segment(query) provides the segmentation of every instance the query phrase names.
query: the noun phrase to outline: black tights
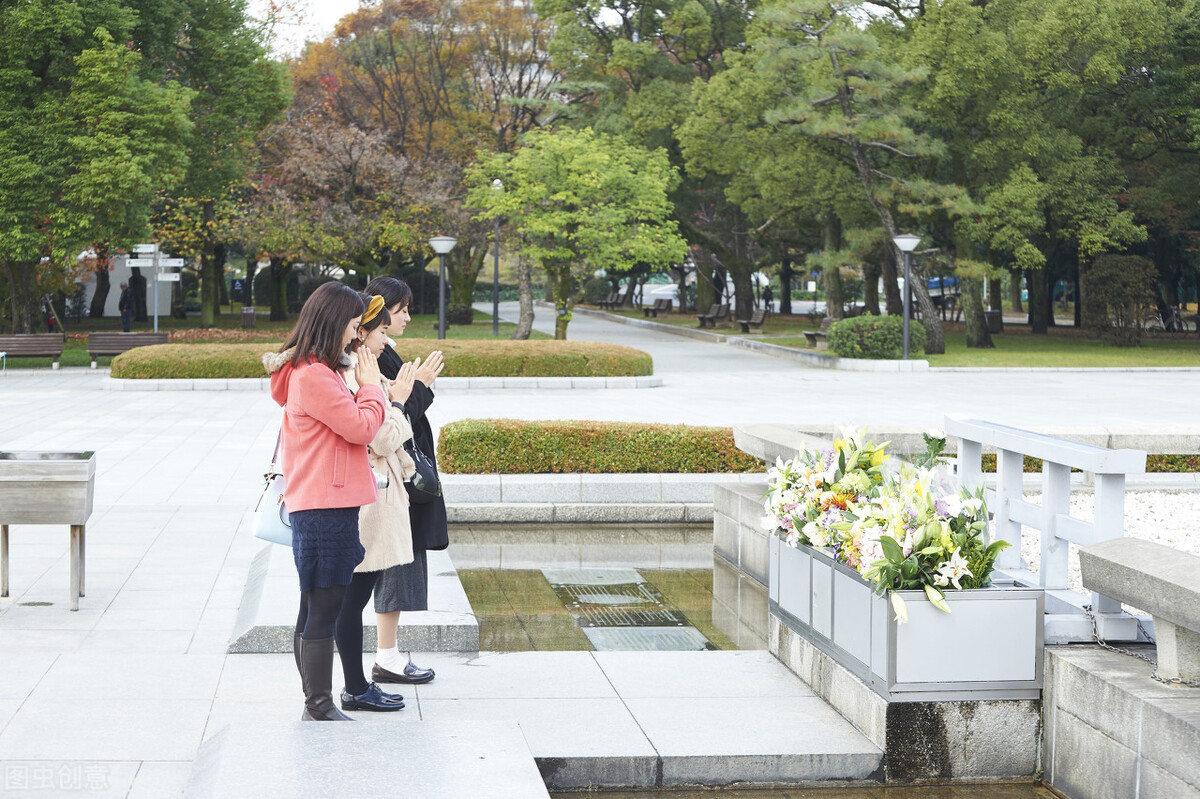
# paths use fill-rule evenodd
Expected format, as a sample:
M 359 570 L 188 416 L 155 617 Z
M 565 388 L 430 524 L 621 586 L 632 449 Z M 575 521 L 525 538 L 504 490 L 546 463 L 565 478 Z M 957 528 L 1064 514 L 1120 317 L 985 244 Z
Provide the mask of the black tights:
M 343 598 L 347 590 L 347 586 L 333 586 L 312 589 L 301 593 L 299 612 L 295 631 L 305 639 L 316 640 L 333 637 L 337 618 L 343 603 Z
M 367 691 L 369 685 L 363 670 L 363 635 L 362 614 L 372 595 L 379 572 L 356 572 L 346 590 L 336 622 L 335 638 L 342 664 L 346 690 L 356 696 Z

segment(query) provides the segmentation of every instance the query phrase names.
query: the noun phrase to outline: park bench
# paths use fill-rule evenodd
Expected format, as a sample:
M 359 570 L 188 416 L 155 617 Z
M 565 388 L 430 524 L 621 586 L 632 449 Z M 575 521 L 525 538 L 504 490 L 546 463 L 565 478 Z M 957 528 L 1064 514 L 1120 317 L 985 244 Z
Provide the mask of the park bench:
M 161 344 L 167 344 L 169 335 L 165 332 L 139 332 L 135 333 L 113 332 L 103 332 L 101 333 L 90 333 L 88 337 L 88 352 L 91 359 L 91 368 L 97 368 L 97 358 L 101 356 L 115 356 L 137 347 Z
M 643 313 L 646 318 L 652 317 L 656 318 L 659 312 L 667 314 L 671 311 L 673 303 L 671 299 L 659 299 L 654 302 L 653 306 L 643 308 Z
M 746 320 L 737 320 L 744 333 L 761 333 L 768 312 L 764 309 L 757 309 L 752 312 L 750 319 Z
M 609 294 L 605 300 L 598 303 L 599 307 L 606 309 L 615 309 L 624 303 L 624 295 L 618 292 L 614 292 Z
M 0 335 L 0 352 L 4 357 L 5 370 L 7 357 L 51 357 L 53 361 L 52 368 L 59 369 L 59 360 L 62 354 L 64 346 L 64 335 L 57 333 L 47 333 L 45 334 L 12 334 Z
M 829 328 L 836 320 L 831 317 L 826 317 L 822 321 L 818 331 L 805 331 L 804 333 L 808 346 L 817 349 L 823 349 L 827 348 L 826 336 Z
M 730 306 L 727 304 L 715 304 L 710 309 L 709 313 L 705 314 L 697 315 L 701 328 L 708 327 L 730 327 Z
M 1079 560 L 1084 588 L 1094 592 L 1093 611 L 1097 613 L 1095 594 L 1130 605 L 1152 615 L 1158 660 L 1157 673 L 1163 679 L 1200 680 L 1200 588 L 1196 576 L 1200 571 L 1200 557 L 1146 540 L 1122 537 L 1103 541 L 1079 549 Z

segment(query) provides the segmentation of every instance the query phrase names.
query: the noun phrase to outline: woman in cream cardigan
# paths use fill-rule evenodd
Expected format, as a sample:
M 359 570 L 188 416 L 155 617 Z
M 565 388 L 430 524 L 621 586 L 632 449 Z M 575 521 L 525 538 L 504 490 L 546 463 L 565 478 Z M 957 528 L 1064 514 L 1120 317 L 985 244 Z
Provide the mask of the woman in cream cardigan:
M 390 400 L 383 424 L 368 446 L 369 463 L 377 476 L 387 478 L 388 485 L 380 487 L 378 501 L 361 507 L 359 517 L 360 541 L 365 551 L 364 560 L 357 566 L 337 620 L 336 635 L 346 686 L 341 695 L 341 705 L 344 710 L 395 711 L 404 707 L 402 695 L 384 692 L 366 679 L 363 668 L 362 614 L 380 573 L 385 569 L 414 561 L 408 506 L 408 494 L 403 483 L 415 473 L 415 465 L 403 448 L 404 442 L 412 438 L 412 429 L 402 410 L 414 383 L 415 368 L 411 367 L 400 372 L 394 381 L 380 380 Z M 352 344 L 351 361 L 356 360 L 357 351 L 366 350 L 376 356 L 387 342 L 386 333 L 390 318 L 381 298 L 363 296 L 367 308 Z M 349 389 L 356 394 L 359 389 L 352 369 L 344 373 Z

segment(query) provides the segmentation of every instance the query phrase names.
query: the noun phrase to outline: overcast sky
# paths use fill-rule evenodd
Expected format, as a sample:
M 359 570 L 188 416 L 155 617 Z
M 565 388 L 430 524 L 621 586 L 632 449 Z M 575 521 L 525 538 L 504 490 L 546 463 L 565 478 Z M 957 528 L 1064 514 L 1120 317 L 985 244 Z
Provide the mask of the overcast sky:
M 298 55 L 302 49 L 305 41 L 316 41 L 324 38 L 332 32 L 335 25 L 339 19 L 358 8 L 359 4 L 358 0 L 293 0 L 291 6 L 299 10 L 303 17 L 302 22 L 282 24 L 277 27 L 277 39 L 273 48 L 276 55 Z M 269 5 L 269 0 L 248 0 L 248 10 L 251 15 L 260 18 L 264 16 Z

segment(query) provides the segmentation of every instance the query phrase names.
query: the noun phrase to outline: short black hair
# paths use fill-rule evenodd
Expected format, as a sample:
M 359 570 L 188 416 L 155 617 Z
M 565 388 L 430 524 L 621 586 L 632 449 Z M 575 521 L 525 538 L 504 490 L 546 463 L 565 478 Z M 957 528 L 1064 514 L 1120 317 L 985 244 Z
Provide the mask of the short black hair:
M 388 276 L 374 278 L 366 287 L 364 292 L 368 295 L 379 295 L 384 298 L 385 308 L 390 308 L 398 304 L 411 309 L 413 294 L 412 290 L 406 282 L 397 278 Z

